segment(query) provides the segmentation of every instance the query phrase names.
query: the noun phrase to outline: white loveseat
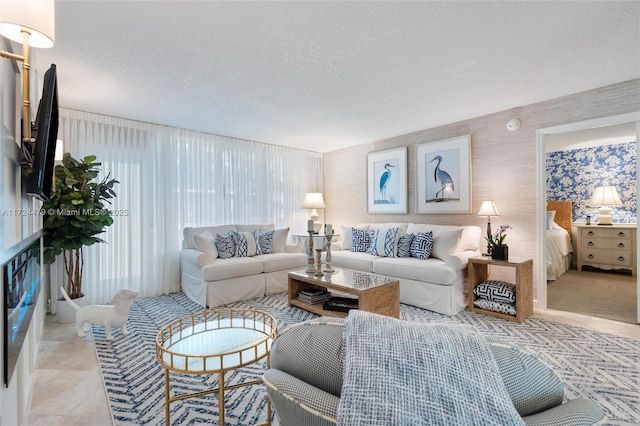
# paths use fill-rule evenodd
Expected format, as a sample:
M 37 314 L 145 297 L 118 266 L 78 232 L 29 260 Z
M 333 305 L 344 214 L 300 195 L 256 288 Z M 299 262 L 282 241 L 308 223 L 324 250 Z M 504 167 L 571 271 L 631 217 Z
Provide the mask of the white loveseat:
M 287 275 L 289 270 L 299 270 L 307 265 L 307 257 L 300 246 L 287 243 L 289 228 L 275 230 L 275 225 L 225 225 L 208 227 L 186 227 L 183 232 L 183 247 L 180 253 L 181 281 L 182 291 L 193 301 L 207 307 L 212 307 L 285 291 L 287 290 Z M 215 236 L 229 233 L 229 231 L 245 234 L 255 231 L 260 235 L 273 231 L 270 254 L 256 254 L 251 251 L 241 256 L 235 255 L 229 258 L 220 258 L 215 242 Z
M 466 308 L 467 266 L 469 258 L 480 256 L 481 230 L 478 226 L 456 226 L 404 223 L 365 223 L 350 227 L 342 227 L 340 242 L 332 244 L 332 266 L 374 273 L 398 278 L 400 283 L 400 302 L 447 315 L 453 315 Z M 392 257 L 352 251 L 351 240 L 353 228 L 368 230 L 379 229 L 383 232 L 391 228 L 399 228 L 399 235 L 425 233 L 431 231 L 433 236 L 433 247 L 430 256 L 425 260 L 414 257 Z

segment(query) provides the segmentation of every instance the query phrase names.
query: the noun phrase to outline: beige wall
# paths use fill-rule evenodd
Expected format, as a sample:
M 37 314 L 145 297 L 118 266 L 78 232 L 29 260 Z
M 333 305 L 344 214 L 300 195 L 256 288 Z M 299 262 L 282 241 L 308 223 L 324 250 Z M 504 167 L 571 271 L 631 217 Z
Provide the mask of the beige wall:
M 323 157 L 324 174 L 325 222 L 335 225 L 352 225 L 358 222 L 404 222 L 477 225 L 486 230 L 486 218 L 475 215 L 483 200 L 494 199 L 501 216 L 491 220 L 494 229 L 502 223 L 513 227 L 507 237 L 511 259 L 533 258 L 536 265 L 538 248 L 537 233 L 537 201 L 538 185 L 536 157 L 536 130 L 557 125 L 640 111 L 640 78 L 610 86 L 451 124 L 327 153 Z M 466 134 L 471 134 L 472 156 L 472 212 L 468 214 L 416 214 L 415 145 L 437 141 Z M 408 214 L 367 214 L 366 185 L 366 155 L 370 152 L 384 150 L 408 145 Z M 512 133 L 506 129 L 506 122 L 512 118 L 520 118 L 522 127 Z M 534 289 L 537 285 L 537 277 L 534 277 Z

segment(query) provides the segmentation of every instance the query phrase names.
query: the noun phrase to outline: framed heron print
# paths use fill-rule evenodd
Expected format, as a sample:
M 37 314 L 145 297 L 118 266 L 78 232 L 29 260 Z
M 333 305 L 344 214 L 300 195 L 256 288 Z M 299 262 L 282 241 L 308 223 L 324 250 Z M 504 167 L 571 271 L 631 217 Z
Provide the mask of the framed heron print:
M 440 141 L 422 144 L 416 147 L 416 175 L 417 181 L 416 185 L 417 213 L 435 214 L 444 213 L 471 213 L 471 140 L 470 135 L 467 135 Z
M 407 147 L 376 152 L 367 154 L 367 209 L 368 213 L 407 213 Z

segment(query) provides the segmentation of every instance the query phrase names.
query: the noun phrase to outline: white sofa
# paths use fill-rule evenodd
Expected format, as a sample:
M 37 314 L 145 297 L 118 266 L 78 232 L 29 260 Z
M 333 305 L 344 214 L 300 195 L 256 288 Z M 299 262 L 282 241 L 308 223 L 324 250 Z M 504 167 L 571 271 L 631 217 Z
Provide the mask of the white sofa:
M 299 270 L 307 265 L 307 256 L 298 245 L 287 243 L 289 228 L 276 230 L 274 225 L 224 225 L 208 227 L 186 227 L 183 232 L 183 247 L 180 253 L 181 281 L 182 291 L 193 301 L 205 307 L 212 307 L 285 291 L 287 290 L 287 275 L 289 270 Z M 217 234 L 224 234 L 230 231 L 247 232 L 255 230 L 261 233 L 273 231 L 273 253 L 252 255 L 241 257 L 220 258 L 214 240 Z
M 447 315 L 453 315 L 466 308 L 467 266 L 469 258 L 480 256 L 481 230 L 478 226 L 454 226 L 407 223 L 364 223 L 357 224 L 355 228 L 368 230 L 398 228 L 401 235 L 433 231 L 433 248 L 430 257 L 424 260 L 414 257 L 389 257 L 377 256 L 363 252 L 355 252 L 351 250 L 351 239 L 352 227 L 342 227 L 340 241 L 332 244 L 332 266 L 340 267 L 379 274 L 398 278 L 400 283 L 400 302 Z

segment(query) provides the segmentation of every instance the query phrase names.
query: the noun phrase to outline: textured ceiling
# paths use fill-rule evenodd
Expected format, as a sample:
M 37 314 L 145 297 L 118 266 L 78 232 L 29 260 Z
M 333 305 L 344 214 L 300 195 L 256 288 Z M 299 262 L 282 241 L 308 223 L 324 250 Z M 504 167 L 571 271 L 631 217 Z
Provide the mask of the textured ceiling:
M 36 61 L 41 68 L 56 62 L 61 106 L 154 123 L 323 152 L 412 132 L 640 77 L 640 2 L 345 2 L 71 1 L 56 1 L 56 43 L 53 48 L 37 50 Z

